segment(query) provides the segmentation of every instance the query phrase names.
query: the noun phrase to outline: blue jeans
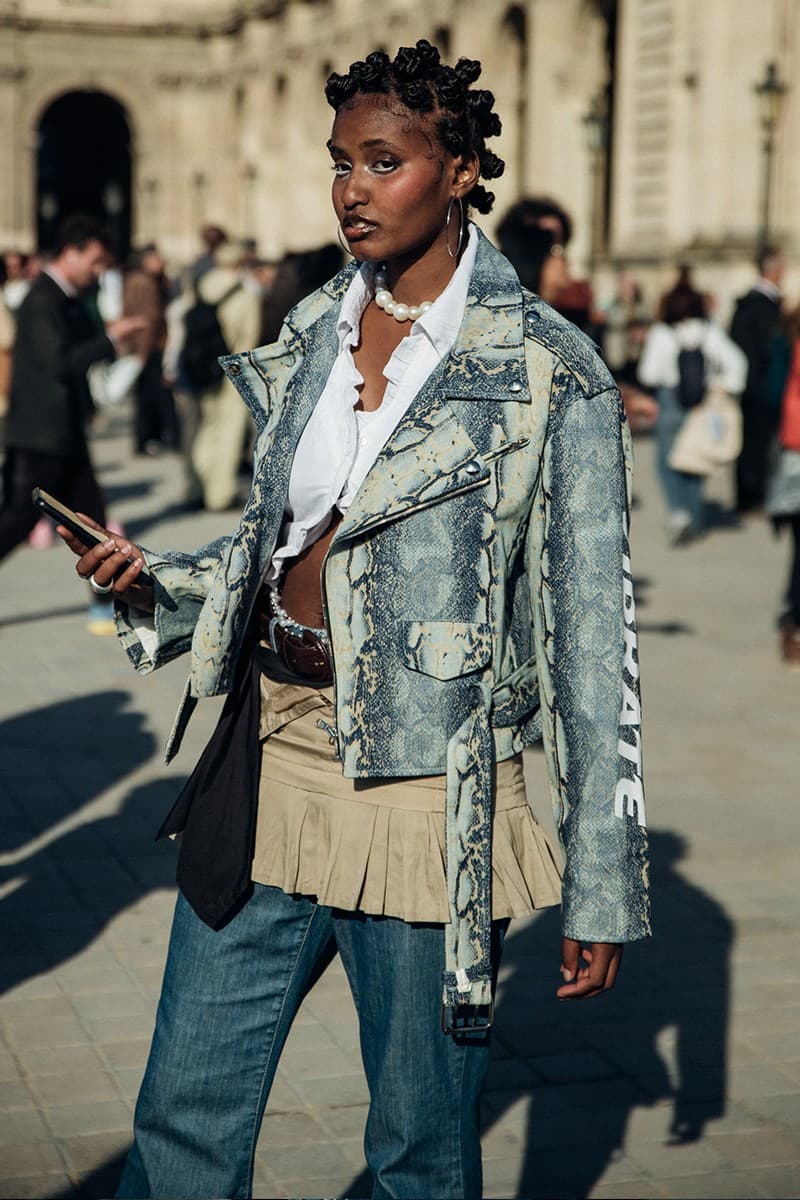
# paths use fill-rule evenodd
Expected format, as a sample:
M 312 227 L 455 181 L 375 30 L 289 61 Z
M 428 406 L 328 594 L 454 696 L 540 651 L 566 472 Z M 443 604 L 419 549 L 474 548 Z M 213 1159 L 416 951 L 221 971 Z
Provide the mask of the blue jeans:
M 267 1099 L 284 1042 L 302 999 L 337 949 L 347 973 L 359 1019 L 362 1057 L 371 1100 L 365 1135 L 365 1157 L 374 1177 L 374 1197 L 427 1197 L 471 1200 L 481 1196 L 482 1174 L 479 1134 L 479 1097 L 488 1066 L 490 1041 L 486 1035 L 456 1038 L 440 1031 L 441 979 L 444 957 L 443 925 L 412 925 L 396 919 L 341 912 L 257 883 L 252 898 L 225 928 L 215 933 L 200 921 L 182 896 L 178 898 L 153 1042 L 136 1109 L 134 1139 L 117 1196 L 141 1200 L 147 1197 L 250 1197 L 254 1154 Z M 497 961 L 507 921 L 494 924 L 495 957 Z
M 668 459 L 678 433 L 686 417 L 686 412 L 680 405 L 674 388 L 659 388 L 656 393 L 659 410 L 655 427 L 657 467 L 670 516 L 685 514 L 689 519 L 693 528 L 698 531 L 705 525 L 705 508 L 703 496 L 703 477 L 676 471 L 669 466 Z

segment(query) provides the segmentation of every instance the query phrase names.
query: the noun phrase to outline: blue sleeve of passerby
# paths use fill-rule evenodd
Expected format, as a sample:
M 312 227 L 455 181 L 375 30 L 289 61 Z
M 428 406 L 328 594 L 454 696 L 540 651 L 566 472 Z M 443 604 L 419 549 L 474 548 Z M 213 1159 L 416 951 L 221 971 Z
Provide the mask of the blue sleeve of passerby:
M 788 377 L 791 359 L 791 346 L 788 338 L 782 333 L 775 336 L 772 343 L 769 362 L 768 375 L 768 403 L 770 411 L 776 416 L 781 413 L 783 395 Z

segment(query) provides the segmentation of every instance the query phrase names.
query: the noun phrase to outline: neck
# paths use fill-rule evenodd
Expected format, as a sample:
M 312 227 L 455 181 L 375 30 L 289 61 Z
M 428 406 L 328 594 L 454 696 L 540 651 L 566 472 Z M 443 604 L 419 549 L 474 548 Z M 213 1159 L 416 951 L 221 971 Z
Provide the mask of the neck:
M 396 301 L 406 304 L 418 304 L 424 301 L 433 301 L 445 290 L 459 263 L 450 257 L 444 243 L 436 243 L 423 255 L 410 261 L 402 258 L 389 260 L 382 266 L 387 278 L 387 285 Z

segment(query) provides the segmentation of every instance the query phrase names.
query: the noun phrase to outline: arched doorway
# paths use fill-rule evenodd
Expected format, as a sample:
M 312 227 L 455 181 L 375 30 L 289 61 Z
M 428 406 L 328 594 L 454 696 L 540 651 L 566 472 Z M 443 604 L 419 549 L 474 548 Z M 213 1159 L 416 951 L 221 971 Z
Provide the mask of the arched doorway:
M 80 212 L 96 216 L 108 226 L 116 255 L 123 261 L 129 252 L 131 235 L 131 133 L 124 106 L 106 93 L 86 90 L 68 92 L 49 104 L 39 122 L 37 150 L 37 232 L 39 248 L 46 250 L 51 246 L 60 222 L 71 213 Z

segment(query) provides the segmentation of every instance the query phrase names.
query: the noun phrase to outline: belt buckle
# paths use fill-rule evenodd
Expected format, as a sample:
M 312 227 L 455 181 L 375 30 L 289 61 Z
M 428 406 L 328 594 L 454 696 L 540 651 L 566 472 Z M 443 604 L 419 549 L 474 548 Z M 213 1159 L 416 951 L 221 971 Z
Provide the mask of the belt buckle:
M 487 1004 L 460 1003 L 455 1005 L 442 1004 L 441 1029 L 446 1034 L 486 1033 L 492 1027 L 494 1014 L 494 998 Z

